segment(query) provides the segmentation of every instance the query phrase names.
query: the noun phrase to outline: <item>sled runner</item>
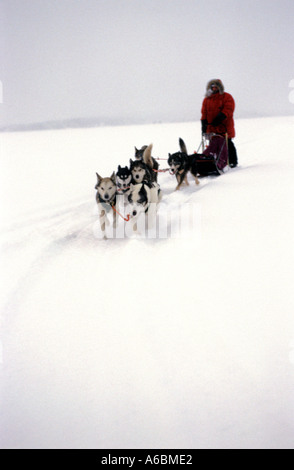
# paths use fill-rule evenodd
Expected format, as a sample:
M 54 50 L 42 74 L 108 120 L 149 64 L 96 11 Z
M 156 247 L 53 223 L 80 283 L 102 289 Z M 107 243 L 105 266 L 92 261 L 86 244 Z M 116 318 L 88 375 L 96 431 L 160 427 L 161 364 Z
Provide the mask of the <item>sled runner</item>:
M 202 143 L 202 154 L 195 153 L 197 165 L 197 171 L 200 176 L 217 175 L 223 174 L 228 166 L 228 150 L 227 141 L 226 137 L 218 134 L 210 133 L 212 134 L 203 134 Z

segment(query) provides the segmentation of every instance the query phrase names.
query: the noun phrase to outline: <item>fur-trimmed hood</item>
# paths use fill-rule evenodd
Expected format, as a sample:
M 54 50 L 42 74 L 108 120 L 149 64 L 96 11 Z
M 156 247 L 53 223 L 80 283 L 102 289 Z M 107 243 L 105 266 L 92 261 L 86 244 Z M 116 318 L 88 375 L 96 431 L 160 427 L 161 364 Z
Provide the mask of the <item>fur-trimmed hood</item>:
M 205 97 L 211 96 L 212 92 L 211 91 L 211 86 L 214 82 L 219 88 L 219 94 L 223 94 L 224 92 L 224 86 L 221 80 L 219 79 L 211 79 L 207 84 Z

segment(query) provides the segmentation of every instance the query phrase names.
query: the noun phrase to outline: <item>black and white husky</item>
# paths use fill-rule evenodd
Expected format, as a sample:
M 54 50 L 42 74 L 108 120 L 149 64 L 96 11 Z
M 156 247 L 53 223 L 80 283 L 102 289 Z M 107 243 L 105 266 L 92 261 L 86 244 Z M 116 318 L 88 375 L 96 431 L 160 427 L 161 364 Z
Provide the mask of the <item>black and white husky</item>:
M 149 183 L 143 182 L 136 184 L 132 184 L 128 198 L 128 203 L 126 208 L 126 212 L 130 215 L 134 231 L 137 231 L 140 216 L 141 218 L 147 215 L 148 221 L 148 228 L 151 228 L 154 224 L 156 218 L 157 206 L 161 199 L 161 193 L 159 185 L 156 183 Z
M 160 192 L 159 185 L 155 184 L 149 185 L 145 183 L 141 183 L 139 184 L 131 185 L 130 193 L 128 196 L 128 213 L 130 213 L 131 217 L 135 217 L 142 213 L 147 213 L 147 212 L 153 204 L 157 205 L 160 200 Z
M 132 180 L 133 184 L 138 184 L 145 183 L 149 184 L 156 181 L 156 174 L 153 170 L 152 162 L 151 158 L 152 144 L 148 146 L 144 146 L 139 152 L 143 152 L 141 158 L 136 157 L 136 160 L 130 159 L 130 169 L 132 173 Z
M 132 176 L 132 183 L 135 184 L 147 183 L 148 184 L 152 183 L 152 175 L 150 170 L 146 164 L 143 161 L 139 160 L 135 160 L 130 159 L 130 169 Z
M 184 181 L 188 185 L 188 181 L 187 177 L 189 170 L 194 178 L 197 185 L 200 183 L 197 177 L 198 172 L 197 167 L 196 156 L 192 154 L 193 155 L 188 155 L 186 147 L 184 142 L 180 137 L 179 141 L 180 151 L 172 154 L 169 153 L 168 158 L 168 164 L 172 173 L 176 176 L 177 181 L 177 185 L 176 190 L 179 190 Z
M 113 228 L 114 229 L 116 228 L 117 216 L 115 211 L 116 207 L 116 198 L 117 190 L 115 176 L 114 171 L 111 176 L 103 178 L 97 172 L 97 184 L 95 185 L 96 193 L 96 200 L 98 207 L 99 218 L 100 222 L 100 226 L 103 238 L 107 238 L 106 235 L 106 225 L 109 225 L 109 218 L 112 218 Z
M 132 179 L 132 175 L 131 171 L 127 166 L 123 167 L 122 168 L 119 164 L 118 169 L 116 174 L 116 178 L 117 194 L 120 195 L 124 195 L 126 196 L 129 192 Z
M 152 144 L 148 145 L 150 146 L 143 145 L 140 150 L 135 147 L 135 159 L 138 160 L 144 161 L 145 164 L 150 168 L 152 177 L 152 181 L 153 181 L 157 182 L 159 165 L 155 158 L 151 156 L 152 148 Z

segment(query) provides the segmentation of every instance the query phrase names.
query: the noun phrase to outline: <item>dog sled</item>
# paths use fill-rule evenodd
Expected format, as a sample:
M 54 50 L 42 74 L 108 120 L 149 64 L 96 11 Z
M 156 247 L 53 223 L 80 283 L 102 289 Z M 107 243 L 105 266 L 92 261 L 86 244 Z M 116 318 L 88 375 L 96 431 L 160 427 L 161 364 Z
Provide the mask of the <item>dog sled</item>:
M 195 154 L 197 165 L 197 171 L 200 176 L 219 175 L 223 174 L 229 166 L 228 163 L 228 149 L 227 140 L 226 136 L 218 134 L 210 133 L 212 134 L 203 134 L 199 149 L 202 145 L 202 153 L 195 152 Z

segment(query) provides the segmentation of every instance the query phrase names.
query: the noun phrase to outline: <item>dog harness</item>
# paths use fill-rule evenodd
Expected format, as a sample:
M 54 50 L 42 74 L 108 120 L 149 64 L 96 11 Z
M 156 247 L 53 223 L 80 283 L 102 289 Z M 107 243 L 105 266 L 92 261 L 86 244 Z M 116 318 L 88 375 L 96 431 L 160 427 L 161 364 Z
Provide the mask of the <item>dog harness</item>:
M 179 168 L 174 171 L 174 175 L 178 174 L 182 174 L 184 171 L 184 167 L 187 162 L 185 162 L 185 158 L 183 158 L 187 155 L 186 154 L 182 152 L 177 152 L 179 153 L 175 154 L 181 156 L 181 162 Z
M 129 190 L 130 188 L 130 186 L 126 187 L 127 188 L 122 188 L 121 185 L 121 183 L 117 183 L 117 191 L 119 194 L 123 194 Z
M 104 205 L 109 206 L 104 209 L 109 210 L 112 208 L 116 205 L 116 193 L 114 196 L 111 200 L 104 200 L 98 193 L 98 198 L 100 203 Z

